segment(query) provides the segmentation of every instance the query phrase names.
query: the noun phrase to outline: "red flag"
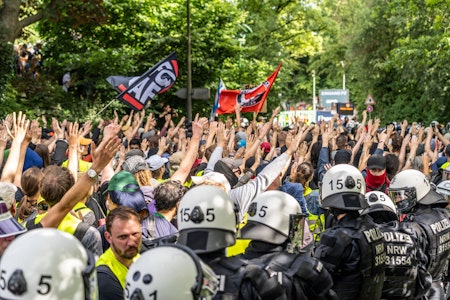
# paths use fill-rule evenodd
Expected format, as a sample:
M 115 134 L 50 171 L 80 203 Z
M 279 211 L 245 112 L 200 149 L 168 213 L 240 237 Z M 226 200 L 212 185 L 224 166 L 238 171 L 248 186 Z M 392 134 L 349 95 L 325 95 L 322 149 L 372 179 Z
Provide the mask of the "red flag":
M 122 101 L 134 110 L 142 110 L 149 100 L 153 99 L 155 95 L 164 93 L 166 91 L 174 84 L 178 74 L 178 64 L 175 51 L 174 52 L 154 66 L 149 70 L 139 77 L 129 78 L 130 77 L 116 78 L 109 78 L 108 82 L 121 91 L 122 91 L 116 98 Z M 118 79 L 113 82 L 113 79 Z
M 238 103 L 242 106 L 241 112 L 258 112 L 261 110 L 264 103 L 278 74 L 282 64 L 280 63 L 276 70 L 271 74 L 269 78 L 260 85 L 256 87 L 251 89 L 241 90 L 222 90 L 220 94 L 218 110 L 216 111 L 218 114 L 235 113 L 235 104 Z

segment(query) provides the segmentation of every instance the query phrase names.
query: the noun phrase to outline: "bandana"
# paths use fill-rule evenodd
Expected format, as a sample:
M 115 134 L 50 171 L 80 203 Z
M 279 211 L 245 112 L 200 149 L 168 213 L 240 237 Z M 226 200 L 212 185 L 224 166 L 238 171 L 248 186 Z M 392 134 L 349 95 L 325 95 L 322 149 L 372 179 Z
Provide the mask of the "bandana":
M 366 184 L 366 192 L 375 191 L 380 191 L 387 194 L 387 190 L 390 184 L 390 182 L 386 175 L 386 171 L 384 170 L 383 174 L 381 175 L 376 176 L 371 173 L 369 169 L 365 169 L 367 170 L 366 180 L 365 178 Z

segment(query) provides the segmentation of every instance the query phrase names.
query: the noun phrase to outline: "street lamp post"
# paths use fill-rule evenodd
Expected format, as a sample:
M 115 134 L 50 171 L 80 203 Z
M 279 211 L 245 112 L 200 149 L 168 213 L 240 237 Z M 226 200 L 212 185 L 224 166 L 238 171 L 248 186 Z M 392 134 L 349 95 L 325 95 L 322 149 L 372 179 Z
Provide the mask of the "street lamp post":
M 342 82 L 343 86 L 343 90 L 345 90 L 346 81 L 345 66 L 345 62 L 343 61 L 341 61 L 341 65 L 343 69 L 343 77 Z
M 191 35 L 190 14 L 190 0 L 187 0 L 187 116 L 188 122 L 192 122 L 192 77 L 191 56 Z
M 313 83 L 313 96 L 312 100 L 313 104 L 313 111 L 316 111 L 316 80 L 315 76 L 316 78 L 315 70 L 312 71 Z

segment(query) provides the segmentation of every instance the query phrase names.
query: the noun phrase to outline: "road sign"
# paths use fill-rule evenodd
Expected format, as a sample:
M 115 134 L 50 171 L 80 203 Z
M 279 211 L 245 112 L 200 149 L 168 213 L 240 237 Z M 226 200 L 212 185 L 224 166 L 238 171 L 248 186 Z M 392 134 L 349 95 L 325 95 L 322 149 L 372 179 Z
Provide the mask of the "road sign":
M 352 103 L 337 103 L 337 113 L 340 115 L 353 115 L 354 113 L 354 104 Z
M 345 89 L 346 90 L 336 89 L 333 89 L 329 90 L 320 90 L 319 92 L 319 96 L 322 107 L 327 108 L 331 108 L 334 103 L 348 103 L 349 101 L 349 90 Z
M 367 110 L 369 113 L 373 111 L 373 106 L 369 105 L 367 106 Z
M 193 88 L 192 91 L 192 99 L 194 99 L 205 100 L 210 99 L 210 90 L 206 88 Z M 181 88 L 175 93 L 178 97 L 183 99 L 187 99 L 187 88 Z
M 367 99 L 366 97 L 365 105 L 375 105 L 376 103 L 373 98 L 371 94 L 368 94 Z

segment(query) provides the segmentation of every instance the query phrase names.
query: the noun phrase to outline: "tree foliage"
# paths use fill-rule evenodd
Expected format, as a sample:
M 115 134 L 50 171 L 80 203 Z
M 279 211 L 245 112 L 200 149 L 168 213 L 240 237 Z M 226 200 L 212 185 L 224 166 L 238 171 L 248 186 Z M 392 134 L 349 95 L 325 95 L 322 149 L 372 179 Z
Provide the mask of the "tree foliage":
M 283 66 L 268 98 L 269 111 L 284 101 L 312 101 L 312 70 L 316 73 L 317 89 L 341 88 L 344 73 L 352 102 L 362 111 L 367 94 L 372 94 L 377 103 L 373 114 L 386 122 L 406 118 L 428 122 L 435 118 L 442 122 L 448 116 L 449 52 L 449 2 L 444 0 L 368 0 L 269 0 L 265 1 L 249 0 L 191 0 L 192 87 L 209 87 L 212 92 L 209 101 L 193 100 L 193 112 L 209 113 L 219 77 L 223 78 L 228 88 L 238 89 L 247 84 L 257 85 L 267 78 L 281 61 Z M 0 1 L 0 51 L 3 57 L 12 52 L 12 42 L 19 38 L 27 39 L 34 32 L 29 30 L 31 24 L 44 42 L 44 68 L 40 78 L 15 78 L 12 74 L 12 59 L 6 59 L 0 63 L 0 100 L 5 111 L 22 109 L 31 114 L 45 113 L 82 119 L 91 117 L 112 101 L 111 108 L 126 111 L 126 107 L 115 99 L 117 93 L 104 79 L 111 75 L 138 76 L 171 52 L 177 51 L 179 63 L 179 77 L 170 91 L 157 97 L 154 102 L 168 102 L 185 112 L 186 101 L 175 96 L 175 91 L 187 85 L 187 15 L 186 0 L 163 1 L 159 0 L 80 0 L 66 1 L 46 0 Z M 76 86 L 72 93 L 63 93 L 57 83 L 59 76 L 70 70 Z M 148 109 L 157 109 L 155 104 Z
M 377 103 L 374 108 L 374 114 L 384 122 L 399 121 L 404 119 L 421 121 L 427 123 L 435 119 L 442 122 L 448 120 L 449 72 L 445 66 L 448 65 L 449 35 L 448 31 L 449 25 L 448 12 L 450 7 L 449 1 L 416 1 L 410 0 L 376 1 L 347 0 L 336 2 L 331 1 L 324 3 L 323 12 L 334 12 L 330 14 L 323 13 L 325 24 L 330 24 L 334 31 L 325 30 L 324 35 L 330 42 L 325 44 L 323 54 L 316 57 L 315 64 L 319 67 L 336 58 L 328 59 L 339 52 L 339 57 L 347 62 L 348 84 L 352 99 L 360 110 L 365 109 L 364 101 L 369 93 L 373 95 Z M 339 51 L 332 50 L 338 46 Z

